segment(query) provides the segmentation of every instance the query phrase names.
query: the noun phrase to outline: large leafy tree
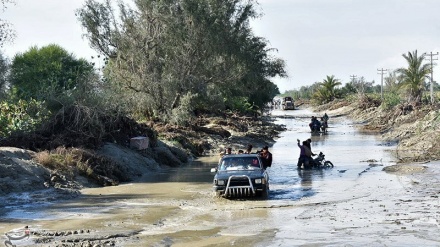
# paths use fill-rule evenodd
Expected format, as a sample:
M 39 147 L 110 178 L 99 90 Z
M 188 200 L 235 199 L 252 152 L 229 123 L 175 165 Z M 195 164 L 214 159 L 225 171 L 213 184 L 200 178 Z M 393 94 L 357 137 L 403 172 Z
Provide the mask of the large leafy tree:
M 407 93 L 408 97 L 408 101 L 412 101 L 421 102 L 423 92 L 426 86 L 426 82 L 425 81 L 432 69 L 430 64 L 424 62 L 425 54 L 418 55 L 417 50 L 402 55 L 408 63 L 408 68 L 400 68 L 396 70 L 399 80 L 399 87 L 403 89 Z
M 118 92 L 118 96 L 147 117 L 172 115 L 176 109 L 194 110 L 194 108 L 209 109 L 222 108 L 235 98 L 247 98 L 247 101 L 262 105 L 276 95 L 278 89 L 268 78 L 275 76 L 285 76 L 284 62 L 271 56 L 271 50 L 264 39 L 254 36 L 249 26 L 249 20 L 258 16 L 254 9 L 254 1 L 226 0 L 168 0 L 164 1 L 144 0 L 134 0 L 135 9 L 129 8 L 123 4 L 119 4 L 120 19 L 115 18 L 115 11 L 109 1 L 102 3 L 92 0 L 88 0 L 82 9 L 78 10 L 79 19 L 87 31 L 86 35 L 94 48 L 108 59 L 106 74 L 113 92 Z
M 21 99 L 46 99 L 52 97 L 57 97 L 74 89 L 78 84 L 79 80 L 83 77 L 90 75 L 94 70 L 93 66 L 85 60 L 76 58 L 58 45 L 53 44 L 41 48 L 35 47 L 31 47 L 28 51 L 15 55 L 12 61 L 10 72 L 10 82 L 15 96 Z

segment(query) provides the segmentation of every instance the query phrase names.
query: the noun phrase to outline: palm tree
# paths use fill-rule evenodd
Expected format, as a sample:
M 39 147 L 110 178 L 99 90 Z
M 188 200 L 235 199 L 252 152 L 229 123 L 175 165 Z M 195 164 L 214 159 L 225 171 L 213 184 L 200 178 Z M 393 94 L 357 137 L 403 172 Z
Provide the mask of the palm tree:
M 409 97 L 409 101 L 421 102 L 422 94 L 424 90 L 425 86 L 425 78 L 427 78 L 431 71 L 431 64 L 423 64 L 425 54 L 418 56 L 416 49 L 414 52 L 408 52 L 408 54 L 402 54 L 408 63 L 408 68 L 400 68 L 396 70 L 399 76 L 400 84 L 399 82 L 399 87 L 405 90 Z
M 330 76 L 329 77 L 327 74 L 326 79 L 324 79 L 322 83 L 320 83 L 322 90 L 321 92 L 327 97 L 325 101 L 329 102 L 333 100 L 337 97 L 336 88 L 337 86 L 341 85 L 341 83 L 338 78 L 337 80 L 334 75 Z

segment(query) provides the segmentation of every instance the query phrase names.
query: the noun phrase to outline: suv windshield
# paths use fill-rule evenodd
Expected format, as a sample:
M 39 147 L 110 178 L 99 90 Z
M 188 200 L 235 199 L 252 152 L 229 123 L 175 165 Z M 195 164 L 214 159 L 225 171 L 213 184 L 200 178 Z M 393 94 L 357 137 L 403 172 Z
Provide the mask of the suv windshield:
M 220 164 L 219 166 L 219 170 L 223 171 L 236 170 L 251 170 L 260 169 L 260 163 L 257 157 L 238 157 L 230 156 L 222 159 Z

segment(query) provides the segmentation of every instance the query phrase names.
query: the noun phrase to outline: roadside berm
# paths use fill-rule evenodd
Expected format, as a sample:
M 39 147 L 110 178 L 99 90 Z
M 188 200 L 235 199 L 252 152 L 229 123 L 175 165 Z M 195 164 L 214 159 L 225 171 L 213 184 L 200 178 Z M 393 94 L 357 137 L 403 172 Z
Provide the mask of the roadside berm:
M 398 163 L 427 162 L 440 159 L 440 104 L 429 105 L 425 105 L 413 103 L 402 103 L 390 109 L 384 109 L 379 102 L 364 96 L 355 102 L 350 102 L 343 100 L 337 100 L 322 106 L 316 107 L 317 111 L 326 112 L 331 116 L 346 116 L 353 120 L 359 127 L 360 131 L 379 134 L 384 142 L 389 142 L 389 145 L 396 145 L 395 153 Z

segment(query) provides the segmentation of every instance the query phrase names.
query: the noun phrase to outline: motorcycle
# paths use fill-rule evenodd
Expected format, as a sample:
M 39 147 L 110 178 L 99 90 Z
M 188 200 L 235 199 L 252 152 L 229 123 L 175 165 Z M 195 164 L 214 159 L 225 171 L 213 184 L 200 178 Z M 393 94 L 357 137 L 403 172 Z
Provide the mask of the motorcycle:
M 313 159 L 313 167 L 318 168 L 333 168 L 334 166 L 332 162 L 328 160 L 325 159 L 325 155 L 321 152 L 320 152 L 317 157 Z
M 310 123 L 309 124 L 310 129 L 312 133 L 316 132 L 320 132 L 322 125 L 322 124 L 317 118 L 313 116 Z
M 327 121 L 322 121 L 321 129 L 323 133 L 327 133 L 328 124 Z
M 310 123 L 309 126 L 311 130 L 312 134 L 314 132 L 320 132 L 321 126 L 321 125 L 316 122 L 312 122 L 314 123 Z

